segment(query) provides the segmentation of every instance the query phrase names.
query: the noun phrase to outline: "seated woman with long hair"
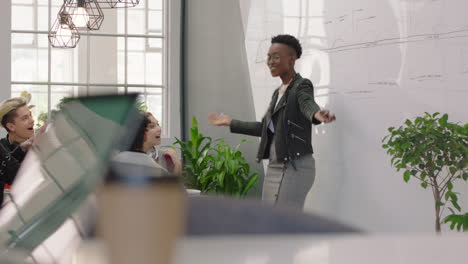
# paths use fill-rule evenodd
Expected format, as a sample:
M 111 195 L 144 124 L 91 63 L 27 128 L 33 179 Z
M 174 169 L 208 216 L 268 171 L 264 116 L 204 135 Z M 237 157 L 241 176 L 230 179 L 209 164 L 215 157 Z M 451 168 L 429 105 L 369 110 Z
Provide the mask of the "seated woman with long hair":
M 175 150 L 171 149 L 164 149 L 162 157 L 152 155 L 151 157 L 148 153 L 156 146 L 161 144 L 161 128 L 158 121 L 151 113 L 146 112 L 141 114 L 143 115 L 143 120 L 137 132 L 130 151 L 125 151 L 117 154 L 112 161 L 120 163 L 129 163 L 153 168 L 154 173 L 159 174 L 158 176 L 170 174 L 180 176 L 182 172 L 182 164 Z

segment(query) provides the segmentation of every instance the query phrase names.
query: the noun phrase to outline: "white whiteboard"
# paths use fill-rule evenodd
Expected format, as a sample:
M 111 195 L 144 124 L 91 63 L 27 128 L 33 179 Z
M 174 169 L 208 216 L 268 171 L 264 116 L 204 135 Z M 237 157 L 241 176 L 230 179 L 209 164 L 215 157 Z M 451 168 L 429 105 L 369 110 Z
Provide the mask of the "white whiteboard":
M 316 99 L 320 106 L 336 112 L 338 122 L 314 127 L 313 142 L 317 167 L 317 179 L 306 203 L 306 210 L 315 211 L 371 231 L 433 231 L 434 216 L 431 190 L 423 190 L 416 181 L 405 184 L 400 174 L 390 167 L 390 158 L 381 147 L 381 140 L 390 126 L 399 126 L 406 118 L 413 118 L 426 112 L 449 113 L 449 121 L 464 123 L 468 121 L 468 11 L 468 1 L 464 0 L 284 0 L 240 1 L 244 19 L 246 48 L 257 120 L 260 120 L 266 110 L 273 91 L 280 83 L 280 79 L 273 79 L 267 70 L 265 58 L 272 36 L 285 33 L 294 35 L 300 39 L 304 50 L 303 57 L 297 61 L 296 70 L 314 82 Z M 468 211 L 468 185 L 461 183 L 462 208 Z

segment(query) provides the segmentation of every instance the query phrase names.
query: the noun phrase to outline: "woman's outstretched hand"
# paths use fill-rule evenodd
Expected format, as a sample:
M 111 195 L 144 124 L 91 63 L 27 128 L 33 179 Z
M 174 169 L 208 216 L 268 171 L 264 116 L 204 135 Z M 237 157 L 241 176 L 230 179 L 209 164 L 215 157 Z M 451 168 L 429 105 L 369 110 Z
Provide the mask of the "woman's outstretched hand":
M 219 126 L 230 126 L 232 119 L 231 117 L 222 113 L 219 115 L 215 113 L 210 113 L 208 116 L 208 121 L 210 125 Z
M 320 110 L 314 114 L 314 118 L 320 121 L 321 122 L 328 123 L 333 121 L 336 120 L 336 116 L 333 114 L 328 110 Z

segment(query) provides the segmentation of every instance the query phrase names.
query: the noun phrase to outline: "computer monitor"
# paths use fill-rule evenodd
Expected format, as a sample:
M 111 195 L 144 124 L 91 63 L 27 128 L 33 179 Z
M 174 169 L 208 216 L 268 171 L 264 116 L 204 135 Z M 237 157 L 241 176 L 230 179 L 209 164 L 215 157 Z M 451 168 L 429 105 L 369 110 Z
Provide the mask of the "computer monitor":
M 44 259 L 58 257 L 53 251 L 59 251 L 68 244 L 80 238 L 79 221 L 72 215 L 93 192 L 98 184 L 103 180 L 107 170 L 110 157 L 114 150 L 125 150 L 130 147 L 141 119 L 135 106 L 137 94 L 129 95 L 109 95 L 77 98 L 67 103 L 63 107 L 53 118 L 46 131 L 40 138 L 38 144 L 30 149 L 17 175 L 12 187 L 9 200 L 0 211 L 0 244 L 5 246 L 4 252 L 12 248 L 21 248 L 31 252 L 33 257 Z M 36 262 L 42 263 L 42 261 L 35 259 Z M 47 248 L 47 244 L 53 245 Z

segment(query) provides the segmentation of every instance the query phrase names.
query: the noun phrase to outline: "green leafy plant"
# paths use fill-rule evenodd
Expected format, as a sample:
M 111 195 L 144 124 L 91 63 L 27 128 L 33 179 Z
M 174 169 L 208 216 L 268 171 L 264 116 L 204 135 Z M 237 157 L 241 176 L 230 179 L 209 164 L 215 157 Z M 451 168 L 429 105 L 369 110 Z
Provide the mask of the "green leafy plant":
M 436 219 L 435 224 L 435 232 L 441 232 L 441 223 L 450 223 L 450 228 L 460 230 L 468 231 L 468 213 L 462 215 L 461 208 L 458 202 L 459 193 L 453 189 L 457 182 L 468 180 L 467 158 L 468 148 L 468 124 L 462 125 L 448 122 L 448 115 L 433 114 L 425 113 L 424 117 L 417 117 L 414 121 L 406 120 L 403 126 L 397 128 L 391 127 L 387 130 L 391 133 L 383 138 L 383 148 L 387 149 L 387 153 L 392 156 L 391 163 L 398 171 L 403 170 L 403 178 L 406 183 L 412 178 L 419 180 L 422 188 L 430 187 L 433 193 Z M 445 207 L 452 213 L 442 220 Z
M 146 112 L 148 109 L 148 107 L 145 102 L 142 98 L 138 98 L 136 102 L 135 103 L 135 107 L 141 111 Z
M 195 117 L 192 120 L 192 126 L 190 130 L 190 140 L 184 142 L 176 138 L 176 142 L 174 144 L 179 146 L 185 159 L 184 170 L 184 175 L 186 179 L 186 183 L 188 187 L 198 189 L 203 193 L 213 193 L 231 196 L 245 197 L 255 184 L 259 176 L 257 172 L 250 173 L 250 166 L 246 161 L 239 149 L 239 145 L 247 141 L 242 139 L 241 143 L 233 149 L 222 140 L 215 141 L 210 137 L 205 136 L 199 132 L 198 123 Z
M 52 109 L 51 111 L 51 115 L 52 119 L 53 117 L 56 113 L 60 111 L 64 104 L 69 102 L 73 100 L 75 100 L 75 98 L 69 97 L 63 97 L 56 106 L 56 109 Z M 41 112 L 38 117 L 37 120 L 36 127 L 39 128 L 44 124 L 44 122 L 48 120 L 48 113 L 46 112 Z

